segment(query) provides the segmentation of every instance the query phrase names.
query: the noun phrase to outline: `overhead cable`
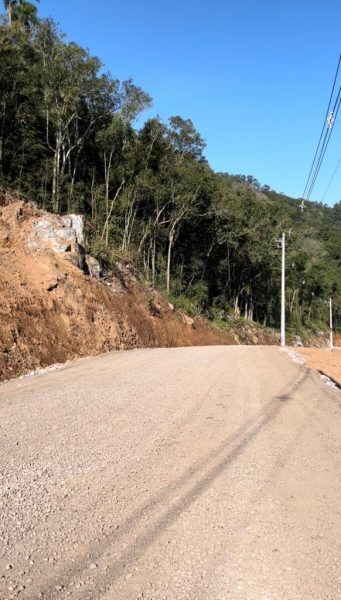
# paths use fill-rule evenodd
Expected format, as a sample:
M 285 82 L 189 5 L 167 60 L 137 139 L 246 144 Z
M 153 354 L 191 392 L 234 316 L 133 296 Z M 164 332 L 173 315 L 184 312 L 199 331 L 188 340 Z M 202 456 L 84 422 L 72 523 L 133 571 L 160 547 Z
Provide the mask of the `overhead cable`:
M 326 129 L 324 139 L 315 168 L 313 174 L 309 187 L 306 199 L 309 199 L 315 184 L 317 178 L 320 171 L 321 165 L 327 150 L 332 132 L 335 124 L 341 101 L 341 86 L 340 86 L 337 97 L 334 104 L 334 108 L 331 114 L 333 115 L 331 124 Z
M 341 54 L 340 54 L 334 79 L 323 124 L 321 132 L 307 180 L 302 196 L 303 200 L 306 196 L 307 189 L 309 192 L 307 197 L 310 197 L 313 188 L 327 147 L 329 142 L 330 136 L 335 123 L 336 118 L 339 105 L 338 100 L 341 90 L 341 85 L 339 88 L 337 99 L 334 103 L 334 110 L 330 112 L 330 110 L 339 73 L 341 61 Z
M 337 164 L 335 169 L 331 177 L 324 193 L 322 198 L 322 202 L 323 202 L 327 194 L 332 183 L 340 165 L 341 161 L 341 157 L 340 157 Z

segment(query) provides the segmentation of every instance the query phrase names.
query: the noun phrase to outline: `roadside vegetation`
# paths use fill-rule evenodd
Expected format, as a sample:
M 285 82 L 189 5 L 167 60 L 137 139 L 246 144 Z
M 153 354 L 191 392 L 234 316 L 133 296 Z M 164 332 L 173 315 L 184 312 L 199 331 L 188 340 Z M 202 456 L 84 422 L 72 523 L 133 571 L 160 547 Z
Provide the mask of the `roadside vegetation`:
M 43 208 L 56 213 L 82 212 L 86 219 L 88 249 L 99 259 L 109 262 L 123 259 L 132 263 L 146 281 L 167 294 L 172 302 L 191 314 L 202 314 L 227 328 L 231 319 L 251 319 L 265 326 L 278 327 L 280 310 L 280 254 L 278 239 L 283 230 L 287 232 L 287 319 L 290 332 L 304 336 L 307 330 L 319 331 L 327 328 L 328 318 L 327 298 L 333 297 L 335 317 L 341 318 L 341 202 L 332 207 L 309 201 L 301 212 L 298 202 L 259 183 L 254 177 L 214 172 L 204 157 L 205 143 L 190 119 L 176 115 L 163 122 L 158 118 L 149 119 L 138 129 L 135 125 L 137 117 L 151 104 L 151 97 L 129 79 L 122 82 L 106 72 L 100 60 L 73 42 L 68 42 L 53 21 L 39 18 L 36 6 L 28 2 L 7 0 L 0 31 L 0 186 L 18 190 Z

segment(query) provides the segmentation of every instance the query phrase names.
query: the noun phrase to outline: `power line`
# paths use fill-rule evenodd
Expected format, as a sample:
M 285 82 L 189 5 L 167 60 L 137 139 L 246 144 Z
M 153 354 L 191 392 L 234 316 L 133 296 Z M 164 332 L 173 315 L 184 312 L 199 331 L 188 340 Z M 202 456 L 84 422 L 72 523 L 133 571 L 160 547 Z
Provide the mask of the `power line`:
M 324 193 L 322 198 L 322 202 L 323 202 L 327 194 L 337 172 L 341 162 L 341 156 L 338 161 L 337 165 L 331 177 Z
M 321 148 L 319 156 L 309 188 L 307 199 L 309 199 L 313 189 L 323 161 L 326 151 L 328 147 L 331 135 L 335 124 L 341 101 L 341 87 L 340 85 L 337 98 L 334 104 L 333 110 L 331 113 L 332 117 L 331 126 L 327 127 L 325 135 L 323 144 Z
M 340 103 L 341 86 L 340 85 L 337 98 L 334 104 L 333 110 L 328 117 L 329 123 L 326 129 L 322 145 L 320 151 L 310 183 L 306 198 L 309 199 L 313 189 L 323 161 L 330 139 L 339 109 Z
M 307 189 L 310 178 L 319 149 L 324 130 L 326 125 L 329 113 L 331 103 L 334 92 L 335 86 L 337 79 L 341 61 L 341 54 L 340 54 L 338 63 L 330 95 L 328 105 L 321 132 L 318 144 L 315 153 L 306 184 L 304 191 L 302 195 L 302 198 L 304 198 L 306 190 Z
M 341 86 L 340 86 L 333 108 L 329 116 L 327 121 L 327 125 L 324 138 L 319 155 L 319 157 L 315 167 L 314 174 L 311 180 L 308 192 L 307 199 L 309 198 L 316 181 L 316 179 L 319 173 L 321 165 L 327 149 L 329 143 L 333 128 L 335 124 L 341 100 Z
M 339 72 L 341 61 L 341 54 L 340 54 L 334 79 L 330 95 L 327 109 L 319 139 L 311 166 L 306 183 L 302 196 L 304 198 L 308 187 L 311 181 L 311 177 L 315 166 L 314 174 L 316 171 L 316 158 L 320 150 L 319 158 L 321 156 L 321 152 L 323 145 L 320 151 L 321 143 L 326 126 L 327 130 L 332 129 L 335 122 L 335 116 L 330 114 L 330 108 Z M 331 122 L 329 122 L 330 115 L 332 118 Z M 324 142 L 325 144 L 326 136 L 325 134 Z M 339 92 L 340 95 L 341 86 Z
M 330 138 L 332 133 L 340 105 L 341 97 L 340 98 L 341 90 L 341 86 L 340 86 L 337 99 L 334 105 L 334 110 L 330 113 L 330 117 L 331 121 L 329 126 L 327 127 L 324 138 L 323 143 L 321 147 L 318 159 L 311 180 L 308 192 L 306 198 L 309 199 L 315 184 L 318 175 L 327 149 L 329 144 Z

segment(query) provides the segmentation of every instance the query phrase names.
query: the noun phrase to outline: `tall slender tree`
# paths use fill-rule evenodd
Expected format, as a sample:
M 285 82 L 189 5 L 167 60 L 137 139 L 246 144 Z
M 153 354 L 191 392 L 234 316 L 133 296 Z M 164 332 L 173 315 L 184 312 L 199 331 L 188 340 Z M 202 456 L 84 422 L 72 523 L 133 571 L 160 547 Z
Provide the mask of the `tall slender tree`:
M 22 22 L 27 26 L 36 16 L 37 10 L 35 6 L 30 2 L 26 0 L 2 0 L 7 14 L 7 19 L 8 27 L 11 29 L 15 14 L 15 10 L 17 7 L 18 15 L 18 19 Z M 39 2 L 39 0 L 34 1 Z
M 11 28 L 12 24 L 12 17 L 13 7 L 17 4 L 17 0 L 3 0 L 4 6 L 5 8 L 7 13 L 8 27 Z

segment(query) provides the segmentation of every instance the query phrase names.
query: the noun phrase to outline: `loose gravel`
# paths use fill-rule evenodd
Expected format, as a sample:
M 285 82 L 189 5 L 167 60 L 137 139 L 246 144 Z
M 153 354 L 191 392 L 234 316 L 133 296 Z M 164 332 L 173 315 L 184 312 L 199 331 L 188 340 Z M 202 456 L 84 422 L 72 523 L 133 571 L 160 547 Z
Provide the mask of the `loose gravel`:
M 0 599 L 149 600 L 335 600 L 340 597 L 340 393 L 327 387 L 314 373 L 274 347 L 218 347 L 139 350 L 84 359 L 60 370 L 0 385 L 1 470 L 0 481 Z

